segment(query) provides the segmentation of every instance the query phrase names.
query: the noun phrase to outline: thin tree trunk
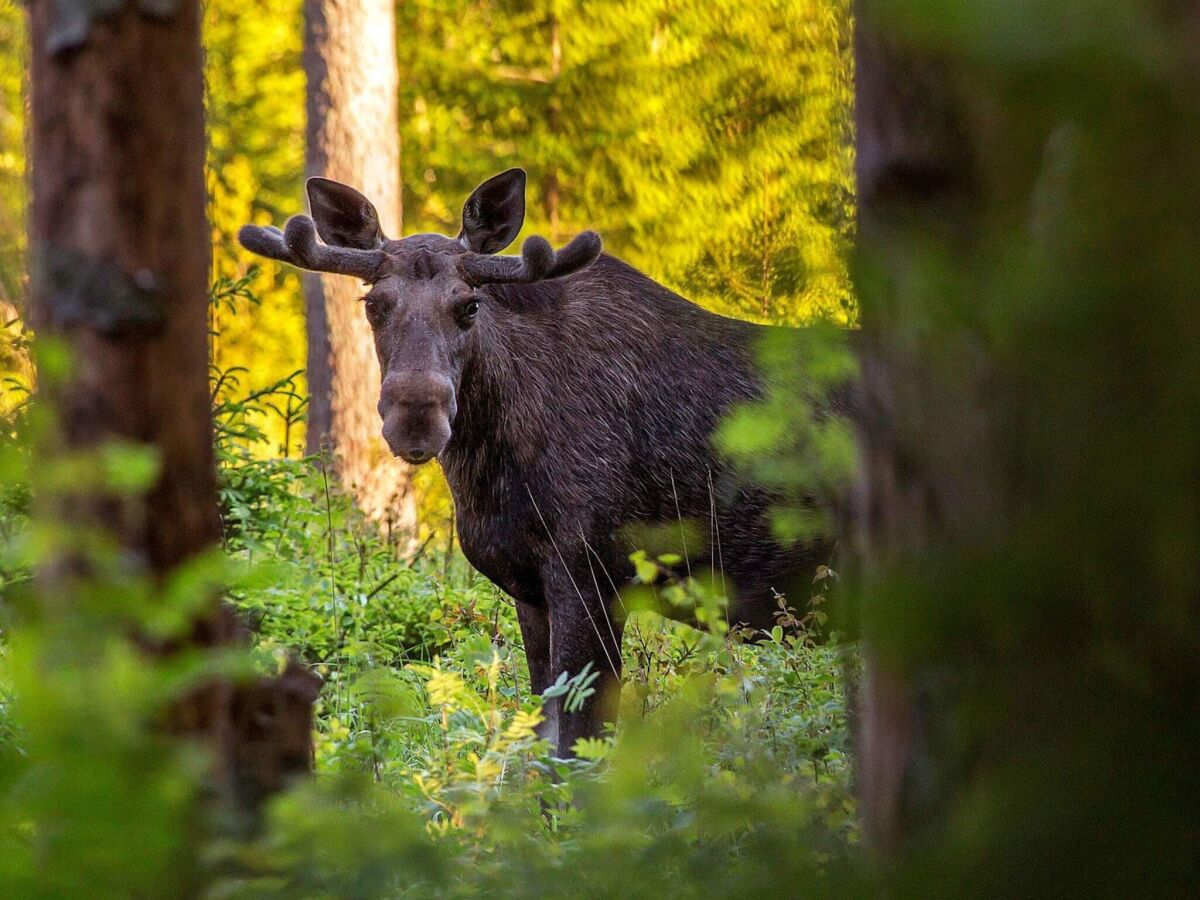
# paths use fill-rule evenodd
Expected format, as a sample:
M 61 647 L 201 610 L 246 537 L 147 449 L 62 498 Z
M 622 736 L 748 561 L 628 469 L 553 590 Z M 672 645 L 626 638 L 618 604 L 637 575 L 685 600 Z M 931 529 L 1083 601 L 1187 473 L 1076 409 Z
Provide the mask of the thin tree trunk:
M 143 497 L 118 499 L 93 486 L 52 513 L 111 534 L 126 559 L 161 578 L 184 561 L 215 546 L 220 538 L 208 375 L 207 321 L 210 232 L 205 218 L 204 137 L 199 2 L 181 0 L 169 14 L 145 15 L 128 7 L 69 32 L 59 3 L 31 0 L 32 201 L 31 238 L 34 260 L 32 311 L 39 338 L 59 335 L 71 350 L 71 371 L 65 382 L 44 386 L 57 409 L 61 434 L 48 452 L 70 452 L 121 439 L 153 448 L 161 466 L 155 484 Z M 264 682 L 249 690 L 216 684 L 179 704 L 171 717 L 180 730 L 201 734 L 215 747 L 217 791 L 226 798 L 251 805 L 271 786 L 258 781 L 254 772 L 274 768 L 279 775 L 304 759 L 312 701 L 273 705 L 302 743 L 298 753 L 271 759 L 262 731 L 248 744 L 246 714 L 267 694 L 291 697 L 299 675 L 285 686 Z M 206 647 L 236 642 L 236 617 L 215 598 L 196 626 L 191 640 Z M 70 604 L 70 575 L 62 575 L 45 595 L 46 604 Z
M 401 219 L 395 18 L 392 0 L 305 0 L 305 67 L 308 77 L 308 172 L 347 183 L 363 192 L 377 206 L 386 234 L 398 237 Z M 306 308 L 309 314 L 310 449 L 317 449 L 327 433 L 341 479 L 367 514 L 407 530 L 416 522 L 410 489 L 411 469 L 390 454 L 382 439 L 377 408 L 380 374 L 371 332 L 358 301 L 362 288 L 346 277 L 308 275 L 306 279 Z M 322 309 L 326 328 L 322 337 Z
M 556 242 L 562 237 L 560 215 L 560 191 L 559 168 L 552 164 L 544 174 L 545 194 L 545 209 L 550 232 L 550 239 Z M 550 47 L 551 61 L 549 82 L 557 91 L 562 69 L 562 51 L 561 26 L 558 17 L 552 14 L 550 18 Z M 556 136 L 560 129 L 561 108 L 558 96 L 552 96 L 547 111 L 547 125 L 549 133 Z

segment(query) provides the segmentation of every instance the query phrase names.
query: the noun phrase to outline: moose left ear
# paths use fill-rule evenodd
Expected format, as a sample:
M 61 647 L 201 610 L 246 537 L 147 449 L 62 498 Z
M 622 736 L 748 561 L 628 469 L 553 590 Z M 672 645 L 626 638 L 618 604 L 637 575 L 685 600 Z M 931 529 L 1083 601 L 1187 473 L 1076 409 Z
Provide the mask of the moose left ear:
M 339 182 L 321 177 L 310 177 L 306 184 L 312 218 L 322 239 L 329 245 L 364 250 L 373 250 L 382 246 L 385 241 L 380 225 L 377 211 L 371 202 L 357 190 Z
M 492 254 L 504 249 L 514 240 L 522 227 L 525 211 L 526 172 L 519 168 L 512 168 L 489 179 L 476 188 L 464 205 L 462 215 L 462 229 L 458 237 L 459 242 L 468 249 L 477 253 Z

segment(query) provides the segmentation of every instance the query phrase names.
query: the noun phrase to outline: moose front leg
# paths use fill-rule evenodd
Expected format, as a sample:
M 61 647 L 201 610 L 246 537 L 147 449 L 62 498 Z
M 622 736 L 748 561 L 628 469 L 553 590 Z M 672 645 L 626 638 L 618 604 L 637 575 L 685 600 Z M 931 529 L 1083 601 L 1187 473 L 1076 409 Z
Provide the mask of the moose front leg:
M 555 676 L 551 672 L 550 643 L 550 627 L 548 609 L 545 602 L 537 603 L 517 599 L 515 605 L 526 656 L 532 693 L 540 695 L 551 685 Z M 558 731 L 556 718 L 548 708 L 543 711 L 544 719 L 537 729 L 539 736 L 550 741 L 552 746 L 557 747 Z
M 605 723 L 615 723 L 619 706 L 622 623 L 612 614 L 612 597 L 598 588 L 585 561 L 581 571 L 571 571 L 560 565 L 551 565 L 543 575 L 550 623 L 550 662 L 551 680 L 557 679 L 564 671 L 573 678 L 590 663 L 592 671 L 600 674 L 594 684 L 595 692 L 584 701 L 581 707 L 569 713 L 565 707 L 566 697 L 553 698 L 548 704 L 548 714 L 557 724 L 557 756 L 573 757 L 573 746 L 580 737 L 595 737 L 601 733 Z

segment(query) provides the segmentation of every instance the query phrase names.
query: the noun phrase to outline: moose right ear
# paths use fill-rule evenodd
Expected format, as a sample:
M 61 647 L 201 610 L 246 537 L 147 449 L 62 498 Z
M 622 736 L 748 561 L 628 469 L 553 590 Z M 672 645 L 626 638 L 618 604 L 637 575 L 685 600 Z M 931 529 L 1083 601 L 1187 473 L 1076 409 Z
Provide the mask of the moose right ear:
M 333 180 L 320 177 L 312 177 L 307 180 L 307 190 L 312 218 L 321 237 L 326 244 L 364 250 L 372 250 L 381 247 L 385 241 L 376 209 L 364 195 L 349 186 Z
M 485 181 L 474 190 L 464 205 L 462 213 L 462 229 L 458 237 L 459 242 L 468 249 L 477 253 L 492 254 L 504 249 L 515 239 L 523 223 L 525 212 L 526 173 L 521 168 L 512 168 Z

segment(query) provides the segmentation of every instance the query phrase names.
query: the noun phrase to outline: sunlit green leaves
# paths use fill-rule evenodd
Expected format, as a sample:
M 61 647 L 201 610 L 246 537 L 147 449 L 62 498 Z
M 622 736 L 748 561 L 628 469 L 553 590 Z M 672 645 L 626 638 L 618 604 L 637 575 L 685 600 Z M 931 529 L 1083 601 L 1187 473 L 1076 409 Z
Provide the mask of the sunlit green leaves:
M 500 4 L 461 0 L 447 4 L 400 4 L 401 108 L 405 203 L 408 229 L 456 233 L 461 202 L 476 182 L 511 164 L 530 170 L 530 205 L 526 231 L 547 234 L 557 242 L 586 226 L 600 229 L 608 249 L 712 309 L 744 317 L 792 323 L 823 317 L 846 323 L 855 319 L 844 258 L 852 226 L 849 27 L 849 4 L 788 0 L 757 3 L 633 0 L 604 4 L 537 0 Z

